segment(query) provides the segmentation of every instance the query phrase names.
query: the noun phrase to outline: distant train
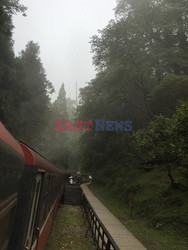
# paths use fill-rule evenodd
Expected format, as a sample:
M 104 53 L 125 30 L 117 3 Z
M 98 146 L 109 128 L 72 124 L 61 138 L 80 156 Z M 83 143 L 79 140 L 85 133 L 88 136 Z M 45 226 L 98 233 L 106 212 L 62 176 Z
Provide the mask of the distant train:
M 0 250 L 44 250 L 46 242 L 52 223 L 65 188 L 65 184 L 69 176 L 69 174 L 56 168 L 51 164 L 41 155 L 33 149 L 24 143 L 16 141 L 0 121 Z

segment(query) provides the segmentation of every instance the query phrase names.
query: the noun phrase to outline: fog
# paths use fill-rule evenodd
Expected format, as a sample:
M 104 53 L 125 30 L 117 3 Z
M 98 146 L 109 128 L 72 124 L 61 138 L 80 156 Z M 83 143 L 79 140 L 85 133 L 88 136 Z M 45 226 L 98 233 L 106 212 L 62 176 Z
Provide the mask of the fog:
M 92 54 L 90 53 L 91 49 L 89 42 L 91 37 L 100 29 L 104 28 L 110 20 L 114 18 L 114 9 L 116 5 L 116 0 L 98 0 L 94 1 L 86 0 L 71 0 L 67 1 L 63 0 L 56 0 L 52 1 L 46 0 L 20 0 L 20 3 L 28 7 L 26 18 L 19 14 L 15 16 L 13 22 L 15 27 L 13 36 L 15 53 L 17 54 L 24 48 L 28 41 L 32 40 L 40 44 L 40 56 L 47 74 L 47 78 L 51 81 L 54 86 L 56 92 L 52 97 L 53 101 L 57 95 L 62 82 L 64 82 L 67 96 L 75 99 L 76 89 L 75 91 L 76 82 L 77 80 L 78 88 L 83 87 L 93 78 L 95 77 L 95 70 L 92 64 Z

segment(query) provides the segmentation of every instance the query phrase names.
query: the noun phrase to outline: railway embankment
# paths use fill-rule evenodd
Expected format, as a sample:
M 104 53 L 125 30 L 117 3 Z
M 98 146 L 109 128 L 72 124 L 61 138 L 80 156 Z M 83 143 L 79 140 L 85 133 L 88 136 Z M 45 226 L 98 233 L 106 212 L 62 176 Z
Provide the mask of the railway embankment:
M 47 242 L 46 250 L 87 250 L 85 249 L 95 250 L 96 248 L 94 247 L 92 238 L 88 235 L 88 237 L 85 237 L 86 232 L 88 227 L 87 223 L 84 223 L 84 219 L 83 217 L 79 206 L 65 205 L 61 205 L 58 211 L 57 216 L 54 222 L 53 227 Z

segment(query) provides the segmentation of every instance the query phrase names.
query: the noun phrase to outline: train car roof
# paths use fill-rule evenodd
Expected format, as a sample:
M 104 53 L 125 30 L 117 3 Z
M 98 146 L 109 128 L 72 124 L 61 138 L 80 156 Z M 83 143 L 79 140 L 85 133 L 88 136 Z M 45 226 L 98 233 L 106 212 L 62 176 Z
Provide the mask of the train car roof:
M 22 149 L 20 145 L 17 141 L 8 131 L 4 126 L 1 121 L 0 124 L 0 139 L 7 144 L 13 149 L 18 152 L 20 156 L 24 158 L 24 155 Z
M 22 141 L 20 141 L 20 144 L 24 153 L 25 159 L 25 164 L 28 165 L 32 165 L 37 167 L 38 168 L 52 172 L 59 173 L 63 173 L 63 171 L 59 169 L 54 166 L 38 152 L 33 149 L 28 145 Z

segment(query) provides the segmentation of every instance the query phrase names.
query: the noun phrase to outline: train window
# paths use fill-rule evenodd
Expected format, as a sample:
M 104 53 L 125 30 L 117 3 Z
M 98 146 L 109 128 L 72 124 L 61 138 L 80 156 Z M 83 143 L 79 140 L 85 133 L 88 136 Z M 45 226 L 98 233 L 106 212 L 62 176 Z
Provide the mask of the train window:
M 46 173 L 45 180 L 45 184 L 48 185 L 48 175 Z
M 52 185 L 52 179 L 53 177 L 51 173 L 50 178 L 50 189 Z
M 41 199 L 41 205 L 40 212 L 38 220 L 38 227 L 41 228 L 44 223 L 46 219 L 46 203 L 45 205 L 46 201 L 46 196 L 43 196 Z
M 7 249 L 7 247 L 9 240 L 13 224 L 15 212 L 16 205 L 17 199 L 17 194 L 14 194 L 5 201 L 3 201 L 0 205 L 0 249 L 3 250 Z
M 34 228 L 37 212 L 39 199 L 41 187 L 42 177 L 41 173 L 36 175 L 35 184 L 33 197 L 31 211 L 29 223 L 29 225 L 27 230 L 27 234 L 25 246 L 26 247 L 30 248 L 32 244 L 33 236 L 34 232 Z
M 51 182 L 51 177 L 49 173 L 48 175 L 48 190 L 50 190 Z
M 11 231 L 10 229 L 12 228 L 12 223 L 14 216 L 15 210 L 15 206 L 14 208 L 10 210 L 8 214 L 6 214 L 6 216 L 1 219 L 3 220 L 0 220 L 0 248 L 1 250 L 5 250 L 6 249 L 8 244 Z

